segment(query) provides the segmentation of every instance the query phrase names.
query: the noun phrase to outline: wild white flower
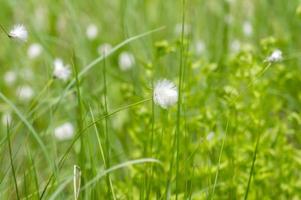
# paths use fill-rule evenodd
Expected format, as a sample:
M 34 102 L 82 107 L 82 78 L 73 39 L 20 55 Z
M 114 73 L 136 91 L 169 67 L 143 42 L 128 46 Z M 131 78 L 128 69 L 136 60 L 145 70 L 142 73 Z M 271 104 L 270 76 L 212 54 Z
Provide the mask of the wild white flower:
M 65 123 L 55 128 L 54 133 L 55 137 L 59 140 L 67 140 L 72 138 L 74 134 L 74 128 L 72 124 L 73 123 L 68 122 L 66 123 Z
M 204 41 L 200 40 L 198 40 L 197 42 L 196 40 L 195 47 L 195 51 L 196 55 L 200 55 L 204 52 L 206 47 Z
M 20 100 L 25 101 L 29 100 L 33 97 L 34 93 L 33 89 L 29 86 L 27 85 L 23 85 L 25 86 L 18 87 L 17 90 L 17 96 L 18 96 Z
M 210 131 L 206 138 L 208 140 L 206 141 L 211 141 L 213 138 L 215 134 L 212 130 L 211 133 Z
M 112 45 L 108 43 L 105 43 L 101 45 L 98 47 L 98 53 L 101 55 L 106 55 L 111 51 L 112 47 Z
M 7 85 L 13 85 L 15 82 L 17 78 L 17 75 L 15 71 L 7 71 L 4 75 L 4 80 Z
M 30 59 L 33 59 L 39 56 L 42 52 L 42 47 L 41 45 L 37 43 L 34 43 L 30 45 L 28 49 L 27 54 Z
M 122 71 L 126 71 L 130 69 L 134 66 L 135 62 L 134 56 L 131 53 L 127 52 L 122 52 L 119 56 L 119 66 Z
M 272 63 L 279 62 L 283 59 L 282 52 L 281 50 L 277 49 L 275 50 L 274 50 L 270 56 L 266 58 L 266 60 L 264 61 Z
M 86 35 L 88 39 L 93 40 L 97 37 L 98 33 L 98 28 L 95 24 L 92 24 L 88 25 L 88 26 L 86 30 Z
M 64 65 L 63 61 L 59 58 L 58 58 L 54 60 L 54 65 L 53 76 L 56 78 L 60 79 L 64 81 L 68 80 L 71 74 L 71 71 L 69 65 Z
M 253 28 L 251 22 L 247 21 L 246 20 L 243 24 L 243 33 L 247 36 L 251 36 L 253 33 Z
M 154 103 L 160 106 L 165 109 L 175 104 L 178 100 L 178 90 L 175 84 L 168 80 L 164 79 L 162 80 L 158 80 L 160 81 L 156 82 L 153 93 L 153 97 Z
M 27 41 L 28 35 L 28 33 L 24 25 L 20 24 L 16 25 L 14 25 L 14 27 L 10 30 L 9 35 L 9 37 L 15 39 L 19 40 L 23 42 Z
M 7 112 L 2 115 L 2 120 L 1 120 L 3 125 L 6 126 L 7 124 L 11 124 L 12 120 L 12 116 L 10 112 Z
M 182 23 L 177 23 L 179 24 L 176 24 L 174 32 L 176 33 L 174 34 L 178 36 L 182 34 Z M 191 25 L 187 24 L 184 24 L 184 35 L 188 35 L 190 34 L 192 30 Z

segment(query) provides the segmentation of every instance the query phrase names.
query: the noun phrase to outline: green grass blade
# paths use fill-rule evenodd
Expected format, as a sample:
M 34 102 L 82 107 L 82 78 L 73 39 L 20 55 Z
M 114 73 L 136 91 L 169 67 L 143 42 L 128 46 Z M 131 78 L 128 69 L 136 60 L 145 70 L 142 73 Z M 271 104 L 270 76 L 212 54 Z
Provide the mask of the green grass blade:
M 244 199 L 247 200 L 248 198 L 249 191 L 252 178 L 253 173 L 254 171 L 256 159 L 258 150 L 258 146 L 260 141 L 260 133 L 257 133 L 257 138 L 255 147 L 253 157 L 252 164 L 248 180 L 248 182 L 246 190 Z
M 9 153 L 10 163 L 12 171 L 14 183 L 15 188 L 16 192 L 16 196 L 18 200 L 20 199 L 20 196 L 18 186 L 16 175 L 15 168 L 13 162 L 12 151 L 10 139 L 10 129 L 9 125 L 10 126 L 8 122 L 7 123 L 7 140 Z
M 84 190 L 91 186 L 96 182 L 103 177 L 107 175 L 107 174 L 119 169 L 128 167 L 128 166 L 140 164 L 149 163 L 154 163 L 161 164 L 161 162 L 159 160 L 151 158 L 142 158 L 144 159 L 140 159 L 128 161 L 114 166 L 108 169 L 101 172 L 95 177 L 91 180 L 86 183 L 81 189 L 82 190 Z
M 222 144 L 219 155 L 218 161 L 218 165 L 215 177 L 213 188 L 212 192 L 211 197 L 210 199 L 212 200 L 214 197 L 215 191 L 217 184 L 219 174 L 220 170 L 220 167 L 221 159 L 224 148 L 225 141 L 227 137 L 229 122 L 229 118 L 228 118 L 226 126 L 225 134 L 223 138 Z

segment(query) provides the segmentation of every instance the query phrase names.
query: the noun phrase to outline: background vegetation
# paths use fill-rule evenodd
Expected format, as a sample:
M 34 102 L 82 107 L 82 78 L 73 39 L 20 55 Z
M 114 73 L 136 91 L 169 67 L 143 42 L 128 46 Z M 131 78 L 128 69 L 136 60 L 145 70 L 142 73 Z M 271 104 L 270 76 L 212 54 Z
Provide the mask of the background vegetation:
M 0 199 L 74 199 L 74 190 L 79 191 L 79 199 L 297 199 L 301 199 L 301 142 L 300 89 L 301 8 L 298 0 L 188 0 L 184 2 L 180 0 L 87 0 L 83 1 L 33 0 L 1 0 L 0 24 L 8 30 L 15 24 L 25 24 L 30 36 L 25 44 L 8 38 L 3 32 L 0 36 L 0 113 L 2 117 L 0 128 Z M 179 99 L 178 104 L 165 110 L 151 102 L 153 85 L 160 79 L 172 80 L 179 87 Z M 53 61 L 59 57 L 72 69 L 72 77 L 67 81 L 62 81 L 53 77 Z M 59 140 L 55 136 L 55 129 L 68 121 L 74 128 L 73 138 Z M 119 54 L 126 51 L 134 55 L 135 62 L 131 69 L 125 71 L 120 68 Z M 284 61 L 270 64 L 264 61 L 277 48 L 283 52 Z M 100 55 L 97 47 L 107 42 L 114 47 L 109 53 Z M 42 48 L 33 57 L 30 48 L 37 42 Z M 24 87 L 28 89 L 24 94 Z

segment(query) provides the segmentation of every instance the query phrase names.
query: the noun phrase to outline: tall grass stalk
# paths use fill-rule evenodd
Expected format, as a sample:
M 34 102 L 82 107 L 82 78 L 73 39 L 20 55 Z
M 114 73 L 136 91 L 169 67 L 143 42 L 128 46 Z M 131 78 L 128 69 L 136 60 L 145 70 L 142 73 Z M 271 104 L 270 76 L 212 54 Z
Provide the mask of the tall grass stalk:
M 176 194 L 176 200 L 178 199 L 179 179 L 179 174 L 180 154 L 180 150 L 181 130 L 181 126 L 182 120 L 181 122 L 182 104 L 182 97 L 183 81 L 184 63 L 184 52 L 185 48 L 184 44 L 185 28 L 185 0 L 182 0 L 182 25 L 181 36 L 180 55 L 180 63 L 179 70 L 178 85 L 179 85 L 177 109 L 176 133 L 175 137 L 176 145 L 176 181 L 175 179 L 176 185 L 176 190 L 175 188 Z
M 106 156 L 106 169 L 110 168 L 111 167 L 110 160 L 111 156 L 110 153 L 111 149 L 110 140 L 110 135 L 108 129 L 108 118 L 105 118 L 104 121 L 104 128 L 105 144 L 106 152 L 105 150 Z M 105 116 L 108 115 L 107 93 L 107 84 L 106 65 L 106 56 L 104 56 L 103 69 L 103 81 L 104 89 L 103 94 L 104 112 Z M 111 200 L 112 196 L 114 200 L 116 199 L 116 197 L 111 179 L 110 174 L 107 174 L 106 179 L 108 189 L 109 188 L 108 192 L 108 196 Z
M 258 131 L 257 136 L 256 143 L 254 149 L 252 164 L 250 171 L 249 177 L 248 179 L 248 183 L 247 185 L 245 194 L 244 199 L 247 200 L 248 198 L 249 191 L 251 183 L 253 173 L 254 173 L 255 164 L 258 150 L 258 148 L 260 140 L 260 135 L 261 135 Z
M 76 83 L 77 104 L 77 114 L 76 112 L 77 120 L 77 127 L 80 132 L 83 130 L 84 122 L 83 113 L 82 100 L 80 86 L 80 81 L 78 75 L 77 63 L 75 55 L 75 53 L 73 53 L 73 58 L 72 62 L 74 70 L 75 77 Z M 85 139 L 82 135 L 80 138 L 80 150 L 79 157 L 80 167 L 81 165 L 84 170 L 83 166 L 85 166 L 85 165 L 87 161 L 86 154 L 85 149 L 86 151 L 86 144 Z M 85 183 L 85 179 L 83 178 L 82 177 L 82 182 Z M 84 196 L 84 194 L 80 194 L 83 196 Z M 83 172 L 84 173 L 86 171 L 83 171 Z
M 153 157 L 154 136 L 155 129 L 154 131 L 155 125 L 155 104 L 152 96 L 151 107 L 151 130 L 149 140 L 149 148 L 147 151 L 147 153 L 149 157 Z M 149 166 L 149 168 L 146 172 L 146 178 L 145 176 L 146 182 L 146 194 L 145 199 L 147 200 L 149 199 L 151 194 L 153 181 L 152 181 L 154 173 L 154 167 L 151 163 Z M 154 88 L 154 79 L 152 82 L 152 88 Z M 153 92 L 152 93 L 153 95 Z
M 220 170 L 220 166 L 222 154 L 224 149 L 224 146 L 227 136 L 229 124 L 229 120 L 230 116 L 228 116 L 228 119 L 226 125 L 225 133 L 223 137 L 222 143 L 219 155 L 218 160 L 217 170 L 215 175 L 214 184 L 212 190 L 211 197 L 210 199 L 212 200 L 214 197 L 215 191 L 217 184 L 219 174 Z

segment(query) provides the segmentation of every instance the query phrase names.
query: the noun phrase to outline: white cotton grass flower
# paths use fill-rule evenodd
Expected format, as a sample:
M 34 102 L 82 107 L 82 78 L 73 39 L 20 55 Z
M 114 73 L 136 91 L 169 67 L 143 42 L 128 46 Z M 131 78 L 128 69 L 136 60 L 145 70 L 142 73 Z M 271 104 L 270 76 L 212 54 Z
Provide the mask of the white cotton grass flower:
M 160 106 L 164 109 L 166 109 L 171 106 L 177 103 L 178 99 L 178 90 L 175 84 L 168 80 L 164 79 L 156 82 L 153 93 L 153 99 L 154 103 Z
M 97 37 L 98 33 L 98 27 L 94 24 L 89 24 L 86 30 L 86 35 L 89 40 L 93 40 Z
M 246 36 L 251 36 L 253 33 L 253 27 L 251 23 L 252 22 L 246 21 L 243 23 L 243 32 L 245 35 Z
M 66 81 L 70 78 L 71 72 L 69 65 L 64 65 L 63 61 L 61 60 L 63 59 L 57 58 L 54 61 L 54 66 L 53 75 L 54 77 L 64 81 Z
M 74 134 L 74 128 L 72 124 L 73 123 L 67 122 L 59 126 L 54 129 L 54 136 L 59 140 L 64 141 L 62 140 L 67 140 L 72 138 Z
M 6 126 L 7 124 L 11 124 L 12 122 L 12 116 L 10 112 L 7 112 L 3 113 L 1 120 L 3 125 Z
M 265 62 L 273 63 L 282 61 L 283 60 L 282 51 L 278 49 L 277 49 L 273 51 L 271 55 L 266 58 Z
M 3 79 L 4 77 L 4 83 L 5 81 L 6 85 L 10 86 L 14 84 L 16 82 L 17 76 L 16 72 L 11 70 L 6 72 L 5 73 Z
M 28 33 L 24 25 L 20 24 L 17 24 L 16 26 L 15 24 L 8 34 L 9 37 L 13 39 L 20 40 L 18 41 L 26 42 L 28 37 Z
M 41 55 L 43 49 L 41 45 L 38 43 L 34 43 L 30 45 L 27 51 L 27 54 L 30 59 L 34 59 Z
M 108 43 L 103 43 L 105 44 L 100 45 L 97 50 L 98 50 L 99 55 L 107 55 L 112 49 L 112 45 Z
M 122 52 L 119 56 L 119 68 L 123 71 L 127 71 L 131 69 L 135 64 L 135 60 L 134 55 L 129 52 Z
M 33 89 L 29 86 L 28 85 L 24 85 L 17 88 L 17 96 L 18 96 L 20 100 L 24 101 L 28 101 L 28 100 L 32 99 L 32 98 L 34 94 L 34 93 Z

